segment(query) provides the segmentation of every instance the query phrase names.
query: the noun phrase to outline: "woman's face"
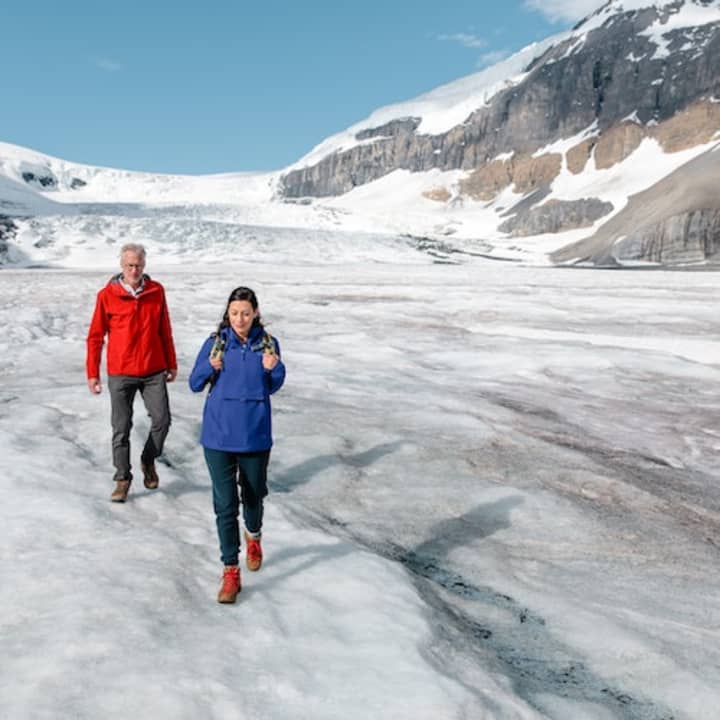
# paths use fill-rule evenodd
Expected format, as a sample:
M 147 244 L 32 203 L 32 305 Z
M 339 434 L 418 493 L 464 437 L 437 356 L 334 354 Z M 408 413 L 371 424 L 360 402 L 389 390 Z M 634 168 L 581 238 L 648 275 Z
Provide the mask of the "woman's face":
M 254 309 L 249 301 L 245 300 L 233 300 L 228 307 L 228 316 L 231 328 L 243 339 L 247 338 L 255 318 L 258 314 L 258 311 Z

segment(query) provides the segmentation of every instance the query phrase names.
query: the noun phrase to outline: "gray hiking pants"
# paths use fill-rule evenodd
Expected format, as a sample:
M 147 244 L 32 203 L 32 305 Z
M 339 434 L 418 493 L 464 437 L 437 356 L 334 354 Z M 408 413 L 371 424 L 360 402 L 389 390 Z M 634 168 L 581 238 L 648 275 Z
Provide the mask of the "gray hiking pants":
M 112 442 L 113 464 L 116 470 L 113 480 L 132 479 L 130 456 L 130 433 L 132 426 L 133 404 L 137 390 L 141 394 L 146 409 L 151 420 L 150 430 L 141 455 L 141 463 L 150 465 L 161 454 L 171 421 L 165 371 L 151 375 L 143 377 L 120 375 L 108 375 L 108 382 L 111 404 Z

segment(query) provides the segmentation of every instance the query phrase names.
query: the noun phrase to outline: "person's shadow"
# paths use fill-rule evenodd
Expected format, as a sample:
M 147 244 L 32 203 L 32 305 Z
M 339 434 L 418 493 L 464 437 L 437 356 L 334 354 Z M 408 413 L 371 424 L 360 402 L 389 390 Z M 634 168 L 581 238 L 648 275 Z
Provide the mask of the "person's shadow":
M 444 520 L 431 527 L 427 534 L 427 539 L 411 549 L 397 548 L 395 559 L 402 563 L 415 579 L 416 585 L 428 602 L 437 607 L 446 607 L 440 589 L 463 598 L 480 602 L 490 607 L 501 608 L 521 622 L 543 627 L 545 620 L 520 604 L 512 598 L 487 585 L 477 584 L 472 578 L 473 573 L 468 573 L 467 558 L 462 565 L 454 562 L 450 556 L 453 550 L 490 536 L 511 526 L 510 514 L 512 509 L 524 503 L 521 495 L 510 495 L 493 502 L 477 506 L 461 516 Z M 473 634 L 486 640 L 493 634 L 491 630 L 474 622 L 470 622 Z
M 510 495 L 493 502 L 479 505 L 458 517 L 445 519 L 432 526 L 426 533 L 427 539 L 419 544 L 411 551 L 412 555 L 420 558 L 430 556 L 439 560 L 446 559 L 452 550 L 463 545 L 469 545 L 476 541 L 490 536 L 501 530 L 511 527 L 510 514 L 512 509 L 523 503 L 522 496 Z
M 290 493 L 296 488 L 309 482 L 314 476 L 331 467 L 338 465 L 346 465 L 351 467 L 360 468 L 370 466 L 382 457 L 392 453 L 398 449 L 405 443 L 401 439 L 393 442 L 380 444 L 367 450 L 356 453 L 337 453 L 322 455 L 312 458 L 286 469 L 269 479 L 270 488 L 273 492 L 284 493 Z

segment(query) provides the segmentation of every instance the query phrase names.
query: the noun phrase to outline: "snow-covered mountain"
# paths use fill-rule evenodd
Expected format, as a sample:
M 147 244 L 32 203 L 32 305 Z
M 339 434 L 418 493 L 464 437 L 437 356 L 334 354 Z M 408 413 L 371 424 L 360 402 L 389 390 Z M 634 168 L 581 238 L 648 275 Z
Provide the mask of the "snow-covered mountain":
M 379 109 L 363 121 L 324 141 L 292 166 L 270 174 L 241 173 L 199 177 L 156 175 L 79 165 L 0 142 L 0 262 L 84 264 L 122 240 L 135 239 L 160 246 L 167 259 L 210 248 L 214 259 L 236 254 L 243 238 L 269 232 L 267 228 L 296 228 L 286 247 L 290 253 L 305 245 L 326 232 L 354 232 L 381 238 L 385 248 L 392 237 L 413 238 L 421 246 L 533 262 L 585 263 L 607 265 L 632 263 L 691 264 L 720 262 L 720 199 L 711 190 L 720 178 L 720 0 L 612 0 L 573 29 L 532 45 L 493 67 L 444 86 L 411 101 Z
M 631 196 L 649 189 L 705 152 L 708 161 L 695 165 L 695 174 L 702 167 L 705 186 L 717 185 L 720 156 L 710 154 L 720 141 L 720 6 L 718 0 L 677 0 L 651 3 L 646 0 L 612 0 L 572 30 L 526 49 L 499 65 L 404 104 L 381 109 L 348 130 L 325 141 L 282 177 L 283 192 L 289 197 L 349 194 L 400 169 L 420 174 L 441 171 L 427 198 L 449 208 L 462 205 L 490 210 L 474 228 L 477 235 L 496 243 L 499 234 L 516 238 L 519 245 L 569 236 L 574 229 L 587 238 L 625 208 Z M 614 257 L 680 262 L 702 261 L 720 251 L 718 200 L 706 199 L 700 207 L 684 198 L 677 204 L 664 203 L 664 211 L 643 224 L 635 212 L 601 245 L 597 237 L 588 245 L 575 245 L 575 256 L 610 262 Z M 680 171 L 674 184 L 682 186 L 685 175 Z

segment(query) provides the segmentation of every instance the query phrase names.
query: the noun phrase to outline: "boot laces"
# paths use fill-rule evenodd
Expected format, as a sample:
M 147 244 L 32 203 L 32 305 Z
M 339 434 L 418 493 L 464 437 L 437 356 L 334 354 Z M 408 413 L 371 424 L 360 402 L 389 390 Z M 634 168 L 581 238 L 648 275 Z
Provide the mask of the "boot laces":
M 235 591 L 239 584 L 240 572 L 238 567 L 226 567 L 223 572 L 222 591 L 227 592 Z
M 261 547 L 260 540 L 254 538 L 248 537 L 246 538 L 247 552 L 247 557 L 250 562 L 259 562 L 262 558 L 262 551 Z

